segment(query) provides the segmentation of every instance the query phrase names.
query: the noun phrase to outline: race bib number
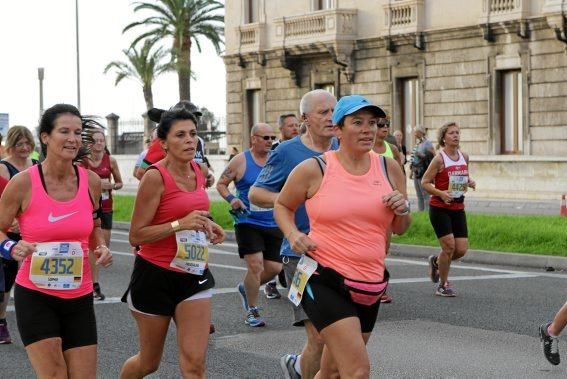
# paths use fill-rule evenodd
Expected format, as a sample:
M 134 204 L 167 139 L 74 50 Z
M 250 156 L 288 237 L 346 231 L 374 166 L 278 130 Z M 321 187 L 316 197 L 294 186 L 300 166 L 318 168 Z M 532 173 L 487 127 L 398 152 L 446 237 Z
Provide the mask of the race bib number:
M 101 199 L 104 201 L 108 200 L 110 197 L 110 191 L 104 190 L 101 193 Z
M 300 259 L 297 266 L 291 285 L 288 295 L 288 299 L 297 307 L 301 302 L 304 291 L 308 281 L 311 276 L 316 270 L 318 265 L 316 261 L 305 255 L 303 255 Z
M 69 290 L 79 288 L 82 282 L 83 268 L 83 251 L 80 242 L 53 242 L 49 243 L 40 243 L 36 245 L 36 252 L 32 253 L 31 264 L 29 279 L 39 288 L 62 290 Z
M 250 203 L 250 207 L 249 210 L 255 212 L 266 212 L 273 211 L 273 208 L 263 208 L 256 205 L 252 203 Z
M 468 176 L 463 176 L 449 175 L 449 194 L 454 198 L 458 198 L 462 196 L 467 192 L 468 184 Z
M 196 275 L 203 275 L 207 265 L 209 252 L 208 247 L 208 241 L 204 232 L 191 230 L 184 230 L 182 231 L 176 232 L 177 250 L 176 255 L 171 262 L 170 267 L 180 269 L 188 273 Z

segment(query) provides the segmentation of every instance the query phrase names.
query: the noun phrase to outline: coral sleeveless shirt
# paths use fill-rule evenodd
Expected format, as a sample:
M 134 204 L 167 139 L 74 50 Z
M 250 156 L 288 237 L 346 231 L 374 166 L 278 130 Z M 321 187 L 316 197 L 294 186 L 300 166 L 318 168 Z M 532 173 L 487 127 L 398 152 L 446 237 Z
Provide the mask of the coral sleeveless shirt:
M 150 166 L 149 169 L 157 169 L 160 173 L 162 177 L 164 185 L 164 191 L 161 197 L 159 205 L 151 224 L 156 225 L 172 222 L 184 217 L 193 211 L 197 210 L 208 211 L 210 205 L 208 196 L 205 189 L 206 180 L 199 166 L 194 160 L 189 163 L 196 175 L 196 189 L 193 191 L 185 191 L 178 187 L 174 179 L 166 168 L 159 163 Z M 175 234 L 151 243 L 142 244 L 138 255 L 147 261 L 168 270 L 185 273 L 186 272 L 169 266 L 175 256 L 177 251 L 177 244 Z
M 327 166 L 319 189 L 315 195 L 305 203 L 311 226 L 309 236 L 317 245 L 317 249 L 308 254 L 320 264 L 333 269 L 345 277 L 350 279 L 371 282 L 379 282 L 383 280 L 388 233 L 395 214 L 383 204 L 382 197 L 393 190 L 383 170 L 379 155 L 373 152 L 370 153 L 371 163 L 368 172 L 359 176 L 348 173 L 340 163 L 334 151 L 325 153 Z

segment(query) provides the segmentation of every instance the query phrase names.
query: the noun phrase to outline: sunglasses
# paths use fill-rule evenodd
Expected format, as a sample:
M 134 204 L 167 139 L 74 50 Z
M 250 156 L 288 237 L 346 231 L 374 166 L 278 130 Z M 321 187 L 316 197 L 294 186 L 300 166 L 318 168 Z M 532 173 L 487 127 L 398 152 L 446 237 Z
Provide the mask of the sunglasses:
M 255 135 L 253 136 L 261 138 L 266 141 L 271 140 L 273 141 L 276 140 L 276 136 L 265 136 Z
M 380 128 L 388 127 L 391 126 L 387 123 L 377 123 L 377 127 Z

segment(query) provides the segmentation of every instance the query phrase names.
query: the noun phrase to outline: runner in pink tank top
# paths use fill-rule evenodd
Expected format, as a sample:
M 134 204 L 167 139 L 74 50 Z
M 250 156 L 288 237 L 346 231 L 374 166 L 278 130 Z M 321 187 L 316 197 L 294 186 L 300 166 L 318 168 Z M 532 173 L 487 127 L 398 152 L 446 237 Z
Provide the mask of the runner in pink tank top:
M 379 122 L 386 117 L 384 111 L 361 96 L 354 95 L 341 98 L 337 104 L 333 114 L 334 131 L 341 142 L 338 152 L 327 152 L 323 158 L 306 160 L 293 171 L 286 182 L 275 204 L 275 218 L 294 251 L 305 254 L 299 264 L 290 291 L 289 299 L 300 303 L 325 342 L 326 349 L 321 360 L 320 374 L 324 377 L 337 376 L 346 377 L 355 372 L 368 377 L 370 368 L 365 343 L 368 339 L 376 322 L 381 296 L 387 287 L 388 275 L 384 263 L 388 232 L 403 234 L 410 223 L 404 175 L 398 163 L 391 159 L 385 159 L 372 152 Z M 309 236 L 299 232 L 294 221 L 294 212 L 305 201 L 311 228 Z M 352 348 L 344 349 L 345 343 Z M 324 354 L 331 354 L 331 359 Z
M 174 317 L 177 330 L 180 365 L 183 377 L 204 377 L 210 321 L 211 299 L 214 280 L 208 265 L 208 243 L 221 243 L 224 239 L 224 230 L 208 218 L 209 200 L 205 191 L 206 177 L 208 173 L 206 166 L 193 162 L 197 144 L 196 117 L 184 109 L 163 112 L 157 131 L 158 141 L 166 153 L 165 158 L 155 164 L 143 176 L 138 190 L 131 223 L 129 238 L 132 245 L 141 245 L 141 249 L 135 260 L 129 286 L 122 300 L 128 304 L 140 335 L 140 352 L 126 360 L 121 371 L 121 377 L 143 377 L 158 369 L 169 324 Z
M 16 281 L 14 294 L 18 329 L 32 365 L 38 377 L 66 377 L 70 371 L 76 377 L 96 379 L 96 347 L 97 343 L 96 324 L 93 303 L 91 273 L 88 261 L 89 246 L 98 258 L 96 263 L 106 267 L 112 264 L 112 256 L 104 241 L 100 228 L 98 209 L 101 187 L 100 178 L 95 174 L 75 165 L 76 161 L 84 158 L 87 153 L 88 137 L 83 140 L 83 131 L 94 126 L 94 121 L 83 118 L 74 106 L 59 103 L 45 111 L 40 122 L 39 134 L 45 159 L 41 166 L 34 166 L 19 174 L 11 180 L 0 200 L 0 230 L 6 230 L 14 218 L 18 218 L 22 239 L 16 243 L 0 231 L 0 252 L 6 258 L 10 257 L 22 262 Z

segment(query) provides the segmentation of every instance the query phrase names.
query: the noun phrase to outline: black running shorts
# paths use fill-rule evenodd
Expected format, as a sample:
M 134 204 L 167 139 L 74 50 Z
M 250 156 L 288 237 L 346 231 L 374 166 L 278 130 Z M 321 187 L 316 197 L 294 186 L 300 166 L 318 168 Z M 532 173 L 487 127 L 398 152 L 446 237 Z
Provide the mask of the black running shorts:
M 9 293 L 14 285 L 17 274 L 19 269 L 19 265 L 17 261 L 9 259 L 0 258 L 1 262 L 0 262 L 3 266 L 4 274 L 4 286 L 5 284 L 4 292 Z M 18 233 L 7 232 L 7 237 L 15 241 L 20 241 L 22 236 Z
M 13 286 L 19 269 L 18 262 L 14 260 L 10 260 L 1 258 L 1 264 L 3 265 L 4 275 L 4 283 L 5 287 L 4 292 L 9 293 Z
M 62 341 L 62 347 L 63 351 L 73 348 L 97 344 L 97 332 L 92 293 L 74 299 L 63 299 L 36 291 L 16 284 L 14 293 L 17 323 L 18 329 L 24 346 L 49 338 L 60 337 Z
M 208 269 L 200 276 L 169 270 L 153 264 L 139 256 L 136 257 L 130 283 L 128 288 L 122 299 L 123 302 L 127 303 L 137 311 L 145 314 L 167 316 L 174 317 L 176 306 L 180 303 L 192 297 L 200 292 L 208 290 L 214 287 L 215 282 L 213 277 Z
M 240 258 L 242 258 L 246 255 L 261 252 L 263 253 L 263 259 L 276 262 L 281 262 L 280 251 L 283 236 L 279 228 L 268 228 L 247 224 L 235 224 L 235 234 Z
M 468 231 L 465 210 L 452 210 L 430 205 L 429 214 L 430 221 L 437 237 L 438 238 L 453 234 L 455 238 L 468 238 Z
M 377 319 L 380 304 L 380 300 L 371 306 L 367 306 L 355 303 L 345 294 L 336 289 L 337 283 L 331 283 L 322 279 L 320 275 L 313 274 L 310 279 L 303 295 L 301 304 L 305 312 L 317 330 L 320 332 L 328 326 L 340 320 L 351 317 L 357 317 L 360 321 L 362 333 L 368 333 L 372 332 Z
M 112 211 L 110 212 L 102 212 L 101 217 L 101 229 L 111 230 L 113 225 L 113 213 Z

